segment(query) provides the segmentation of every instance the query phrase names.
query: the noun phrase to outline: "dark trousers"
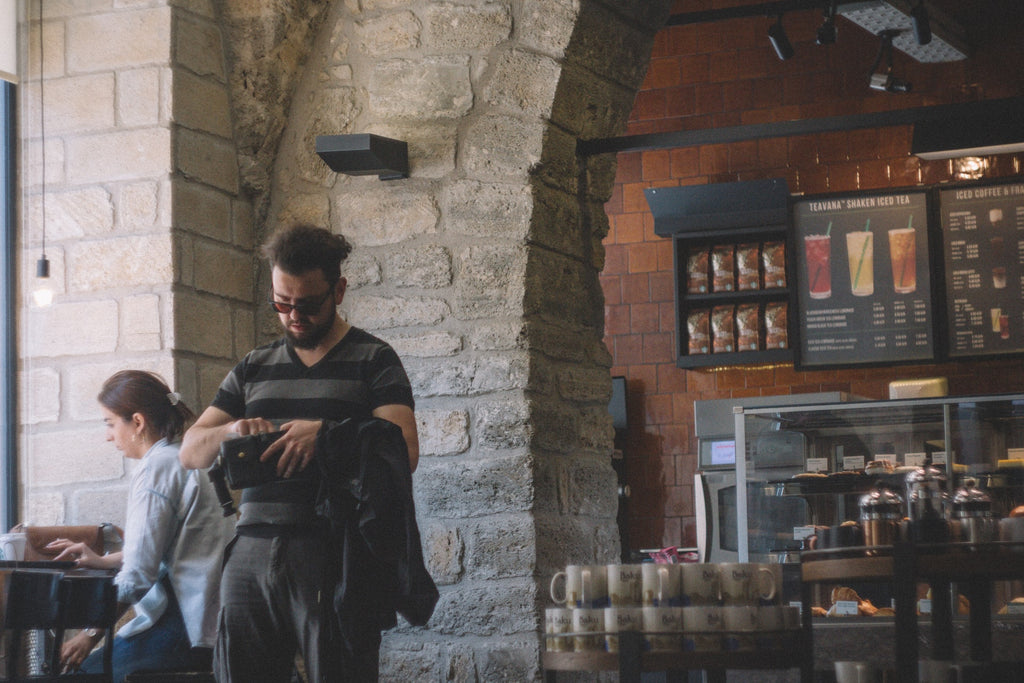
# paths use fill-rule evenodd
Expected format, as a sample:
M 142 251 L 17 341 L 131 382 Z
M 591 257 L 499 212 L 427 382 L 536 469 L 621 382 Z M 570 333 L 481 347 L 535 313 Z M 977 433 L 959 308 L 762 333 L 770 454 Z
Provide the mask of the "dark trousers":
M 309 683 L 370 683 L 377 680 L 380 639 L 379 629 L 364 640 L 364 645 L 355 656 L 348 654 L 341 643 L 332 605 L 333 582 L 328 579 L 336 575 L 328 551 L 328 540 L 324 534 L 310 533 L 288 536 L 238 536 L 229 548 L 221 585 L 221 603 L 220 626 L 214 656 L 214 671 L 218 683 L 290 683 L 295 651 L 301 652 Z

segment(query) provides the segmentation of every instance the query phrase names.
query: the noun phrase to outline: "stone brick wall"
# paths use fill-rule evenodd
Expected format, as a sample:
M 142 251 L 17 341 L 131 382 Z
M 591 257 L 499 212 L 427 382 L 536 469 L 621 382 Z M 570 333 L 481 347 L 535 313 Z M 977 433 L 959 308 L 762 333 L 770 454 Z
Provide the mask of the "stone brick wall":
M 123 519 L 124 462 L 104 441 L 93 399 L 102 379 L 123 366 L 157 369 L 200 410 L 227 370 L 252 345 L 277 335 L 276 320 L 261 305 L 270 282 L 253 248 L 277 226 L 304 219 L 344 232 L 356 246 L 348 271 L 350 290 L 342 309 L 350 321 L 391 341 L 404 359 L 415 389 L 422 455 L 414 488 L 427 559 L 443 595 L 427 628 L 401 627 L 386 637 L 382 665 L 386 680 L 533 680 L 539 678 L 539 620 L 551 573 L 569 561 L 611 561 L 618 556 L 615 477 L 610 465 L 609 356 L 604 346 L 600 272 L 614 160 L 576 158 L 575 140 L 621 133 L 668 0 L 401 2 L 390 0 L 289 0 L 275 4 L 233 0 L 44 3 L 47 251 L 54 264 L 55 302 L 47 308 L 24 307 L 22 346 L 22 481 L 25 518 L 38 524 Z M 335 175 L 312 153 L 317 134 L 374 133 L 408 141 L 412 177 L 395 181 Z M 23 263 L 30 267 L 40 248 L 41 166 L 37 70 L 26 86 Z M 26 266 L 25 291 L 36 284 Z
M 631 425 L 626 450 L 631 490 L 629 536 L 632 548 L 695 544 L 692 479 L 698 463 L 693 408 L 694 400 L 840 390 L 871 398 L 886 399 L 891 379 L 948 376 L 951 395 L 1021 391 L 1024 366 L 1020 359 L 842 370 L 795 371 L 793 366 L 682 370 L 676 366 L 674 279 L 671 240 L 654 235 L 653 219 L 643 193 L 644 188 L 786 177 L 791 193 L 827 193 L 941 183 L 952 179 L 951 161 L 922 161 L 910 154 L 911 127 L 902 126 L 619 154 L 614 193 L 606 207 L 612 226 L 605 241 L 606 263 L 601 279 L 605 297 L 606 342 L 613 356 L 612 374 L 627 377 Z M 798 55 L 785 63 L 777 59 L 765 36 L 768 19 L 754 18 L 668 28 L 657 35 L 649 68 L 630 115 L 628 133 L 637 134 L 767 123 L 1021 95 L 1021 71 L 1004 67 L 1022 61 L 1022 43 L 1014 37 L 1024 21 L 1019 3 L 1008 2 L 985 10 L 999 17 L 965 62 L 921 64 L 897 51 L 895 71 L 915 85 L 910 95 L 895 95 L 868 90 L 866 74 L 877 52 L 878 39 L 840 18 L 838 44 L 821 47 L 813 43 L 821 12 L 786 13 L 786 30 Z M 987 177 L 1021 175 L 1022 155 L 993 156 Z

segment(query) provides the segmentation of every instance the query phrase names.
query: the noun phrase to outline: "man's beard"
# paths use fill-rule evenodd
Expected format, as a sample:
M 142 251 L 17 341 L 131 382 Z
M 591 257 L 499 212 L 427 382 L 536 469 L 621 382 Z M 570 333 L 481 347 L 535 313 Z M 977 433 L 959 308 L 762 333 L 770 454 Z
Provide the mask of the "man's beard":
M 286 326 L 284 331 L 287 338 L 295 348 L 306 349 L 312 349 L 317 347 L 330 332 L 333 326 L 337 314 L 336 310 L 332 306 L 330 317 L 323 323 L 315 326 L 304 333 L 302 337 L 297 336 L 290 328 Z

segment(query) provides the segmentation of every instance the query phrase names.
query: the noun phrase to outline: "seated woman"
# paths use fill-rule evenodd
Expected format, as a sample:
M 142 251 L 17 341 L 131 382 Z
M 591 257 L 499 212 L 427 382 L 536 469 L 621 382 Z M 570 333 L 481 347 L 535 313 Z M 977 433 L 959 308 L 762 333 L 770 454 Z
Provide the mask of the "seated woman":
M 137 671 L 210 670 L 218 617 L 221 564 L 224 548 L 233 535 L 234 517 L 225 518 L 210 480 L 204 471 L 183 469 L 178 457 L 181 436 L 194 414 L 156 374 L 135 370 L 118 371 L 105 382 L 98 396 L 108 438 L 125 457 L 140 461 L 131 476 L 122 552 L 99 556 L 83 544 L 60 539 L 49 545 L 62 551 L 57 560 L 74 560 L 79 567 L 118 569 L 116 577 L 120 614 L 133 606 L 136 616 L 119 630 L 113 641 L 113 671 L 115 683 L 120 683 L 127 674 Z M 102 672 L 102 649 L 91 652 L 104 634 L 84 630 L 66 643 L 61 651 L 63 668 L 94 673 Z

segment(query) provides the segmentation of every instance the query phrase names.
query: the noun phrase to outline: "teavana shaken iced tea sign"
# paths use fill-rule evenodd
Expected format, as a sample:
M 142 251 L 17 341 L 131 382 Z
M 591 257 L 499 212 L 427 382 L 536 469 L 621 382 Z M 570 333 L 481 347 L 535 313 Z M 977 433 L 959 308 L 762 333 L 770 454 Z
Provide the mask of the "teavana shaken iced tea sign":
M 928 191 L 915 189 L 874 194 L 856 194 L 799 197 L 792 202 L 792 215 L 796 261 L 796 325 L 800 338 L 798 365 L 806 367 L 929 361 L 935 358 L 927 229 Z

